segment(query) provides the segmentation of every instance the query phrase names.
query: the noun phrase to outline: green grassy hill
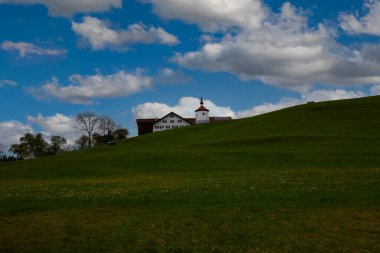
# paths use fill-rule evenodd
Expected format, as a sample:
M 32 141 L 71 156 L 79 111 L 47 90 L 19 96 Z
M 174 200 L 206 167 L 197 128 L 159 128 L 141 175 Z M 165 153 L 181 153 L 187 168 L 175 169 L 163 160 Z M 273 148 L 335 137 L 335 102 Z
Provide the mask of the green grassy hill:
M 303 105 L 255 117 L 214 124 L 194 126 L 133 138 L 114 147 L 105 146 L 83 151 L 70 152 L 54 157 L 4 164 L 0 164 L 0 252 L 136 252 L 375 252 L 380 250 L 380 96 L 359 99 L 328 102 Z

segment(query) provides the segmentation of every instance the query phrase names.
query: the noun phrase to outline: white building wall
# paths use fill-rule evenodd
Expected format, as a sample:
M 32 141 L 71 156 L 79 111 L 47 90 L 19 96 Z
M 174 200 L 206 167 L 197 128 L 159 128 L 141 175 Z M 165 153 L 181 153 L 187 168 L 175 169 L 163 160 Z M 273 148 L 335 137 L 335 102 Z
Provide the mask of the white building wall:
M 209 112 L 207 111 L 197 111 L 196 114 L 196 124 L 209 123 Z
M 154 122 L 153 128 L 153 132 L 155 132 L 167 130 L 181 127 L 190 126 L 191 124 L 174 114 L 169 114 L 169 115 L 155 123 Z

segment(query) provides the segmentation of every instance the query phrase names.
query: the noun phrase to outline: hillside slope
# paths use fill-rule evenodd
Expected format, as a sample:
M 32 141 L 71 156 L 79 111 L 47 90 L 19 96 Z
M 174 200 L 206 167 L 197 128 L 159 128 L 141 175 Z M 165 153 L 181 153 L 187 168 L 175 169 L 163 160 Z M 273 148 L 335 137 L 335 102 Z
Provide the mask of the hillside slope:
M 216 124 L 200 125 L 132 138 L 113 147 L 103 146 L 84 151 L 68 152 L 58 156 L 10 163 L 0 164 L 0 252 L 293 252 L 380 252 L 380 97 L 365 98 L 303 105 L 255 117 Z
M 184 128 L 132 138 L 126 142 L 118 144 L 115 148 L 104 146 L 84 151 L 66 153 L 58 156 L 14 163 L 0 164 L 0 177 L 4 178 L 11 177 L 35 177 L 39 178 L 82 177 L 102 176 L 147 171 L 151 172 L 170 171 L 187 171 L 227 169 L 235 170 L 253 168 L 257 169 L 270 167 L 281 168 L 368 168 L 380 166 L 380 96 L 366 98 L 310 104 L 298 106 L 259 116 L 222 123 L 195 126 Z

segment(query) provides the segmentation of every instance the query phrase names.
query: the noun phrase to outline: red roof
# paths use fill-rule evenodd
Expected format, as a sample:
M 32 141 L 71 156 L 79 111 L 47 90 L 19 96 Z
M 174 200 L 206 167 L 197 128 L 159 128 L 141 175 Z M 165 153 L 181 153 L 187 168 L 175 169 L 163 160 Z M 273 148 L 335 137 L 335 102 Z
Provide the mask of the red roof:
M 210 111 L 202 105 L 194 112 L 201 111 Z
M 225 121 L 232 120 L 232 118 L 230 117 L 209 117 L 209 122 L 212 123 L 216 122 Z M 196 124 L 196 119 L 194 118 L 185 118 L 189 123 Z
M 158 119 L 136 119 L 136 122 L 139 123 L 147 123 L 154 122 L 158 121 Z
M 196 124 L 196 119 L 194 118 L 185 118 L 186 120 L 187 121 L 192 124 L 194 124 L 192 125 Z
M 209 117 L 209 121 L 210 123 L 224 121 L 232 120 L 232 118 L 230 117 Z

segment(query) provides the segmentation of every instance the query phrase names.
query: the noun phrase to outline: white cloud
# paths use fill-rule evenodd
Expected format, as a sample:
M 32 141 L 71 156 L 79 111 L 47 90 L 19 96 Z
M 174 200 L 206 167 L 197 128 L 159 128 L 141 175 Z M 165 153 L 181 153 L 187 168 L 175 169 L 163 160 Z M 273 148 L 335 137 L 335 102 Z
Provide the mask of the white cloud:
M 195 111 L 200 105 L 200 101 L 198 98 L 190 97 L 184 97 L 179 100 L 177 105 L 172 106 L 162 103 L 152 102 L 154 103 L 145 103 L 137 106 L 132 109 L 132 111 L 136 118 L 158 118 L 162 117 L 171 112 L 174 112 L 183 117 L 195 118 Z M 223 107 L 215 105 L 211 100 L 204 100 L 204 106 L 210 110 L 210 116 L 230 116 L 234 118 L 235 114 L 230 107 Z
M 350 91 L 339 89 L 333 90 L 316 90 L 308 92 L 302 95 L 301 98 L 295 98 L 285 97 L 281 98 L 278 102 L 274 103 L 265 103 L 256 106 L 250 109 L 237 112 L 236 114 L 238 118 L 250 117 L 282 109 L 293 106 L 302 104 L 313 101 L 316 102 L 336 100 L 345 99 L 357 98 L 367 96 L 363 92 L 359 91 Z
M 13 121 L 0 122 L 0 137 L 1 143 L 9 148 L 10 145 L 14 144 L 19 143 L 19 139 L 26 133 L 31 132 L 29 133 L 33 133 L 33 127 L 28 124 L 24 124 L 18 121 L 13 120 Z
M 3 144 L 0 143 L 0 155 L 2 155 L 6 153 L 8 149 L 8 147 Z
M 124 71 L 119 71 L 112 75 L 103 75 L 99 73 L 91 76 L 73 75 L 69 78 L 70 83 L 66 86 L 61 86 L 57 78 L 53 77 L 50 81 L 38 88 L 32 87 L 28 88 L 29 92 L 39 99 L 59 98 L 59 100 L 77 104 L 91 104 L 93 99 L 102 98 L 124 97 L 153 87 L 153 80 L 151 77 L 144 75 L 143 70 L 138 70 L 133 73 L 128 73 Z
M 49 141 L 51 137 L 56 135 L 65 137 L 67 140 L 67 144 L 71 145 L 75 145 L 75 140 L 79 138 L 82 134 L 84 133 L 77 128 L 74 117 L 57 113 L 52 116 L 44 116 L 40 114 L 34 117 L 32 115 L 27 117 L 28 123 L 24 123 L 14 120 L 10 121 L 0 122 L 0 138 L 1 142 L 5 147 L 3 151 L 7 151 L 12 144 L 16 144 L 20 142 L 20 137 L 24 136 L 27 133 L 42 133 L 45 139 L 45 140 Z
M 12 80 L 0 80 L 0 87 L 9 86 L 14 86 L 12 87 L 18 86 L 17 82 L 16 82 Z
M 317 102 L 335 100 L 357 98 L 366 96 L 365 92 L 357 91 L 353 91 L 338 89 L 333 90 L 315 90 L 305 93 L 299 98 L 284 97 L 275 103 L 264 103 L 253 107 L 247 110 L 236 111 L 236 112 L 229 107 L 216 106 L 211 100 L 204 100 L 206 109 L 207 107 L 210 111 L 210 116 L 229 116 L 233 118 L 241 118 L 254 116 L 278 110 L 289 107 L 306 103 L 312 101 Z M 150 102 L 138 105 L 131 110 L 136 118 L 160 118 L 173 111 L 183 117 L 188 117 L 192 118 L 196 116 L 194 111 L 199 107 L 199 99 L 192 97 L 182 97 L 177 105 L 171 106 L 164 103 Z
M 370 90 L 372 96 L 373 95 L 380 95 L 380 84 L 376 85 L 373 85 Z
M 111 10 L 113 8 L 122 8 L 122 0 L 0 0 L 0 4 L 4 4 L 27 5 L 41 4 L 47 6 L 49 11 L 49 15 L 54 16 L 58 16 L 69 17 L 77 13 L 82 13 L 103 12 Z
M 364 44 L 361 51 L 360 52 L 361 57 L 362 57 L 365 59 L 375 62 L 380 62 L 380 44 Z
M 128 45 L 140 43 L 147 44 L 158 43 L 168 45 L 175 45 L 179 43 L 179 41 L 177 37 L 167 32 L 161 27 L 156 28 L 152 26 L 149 28 L 142 24 L 133 24 L 128 27 L 128 29 L 115 29 L 111 28 L 111 23 L 93 17 L 85 16 L 82 23 L 72 22 L 72 29 L 80 38 L 79 42 L 81 45 L 88 46 L 95 50 L 100 50 L 109 49 L 119 51 L 123 51 L 128 50 Z
M 235 75 L 244 80 L 260 80 L 266 83 L 304 92 L 311 89 L 314 84 L 339 85 L 360 85 L 380 82 L 380 62 L 368 56 L 363 48 L 355 51 L 338 43 L 336 39 L 337 34 L 335 30 L 322 24 L 313 27 L 309 25 L 307 13 L 294 7 L 288 2 L 284 3 L 279 13 L 274 13 L 257 0 L 237 1 L 227 0 L 197 1 L 157 0 L 147 0 L 154 5 L 154 11 L 163 18 L 172 19 L 180 19 L 186 22 L 198 24 L 204 31 L 218 32 L 216 38 L 209 35 L 201 37 L 204 44 L 199 50 L 186 53 L 177 53 L 171 60 L 182 67 L 212 72 L 227 72 Z M 254 22 L 242 22 L 251 18 Z
M 37 125 L 42 131 L 46 139 L 50 139 L 53 136 L 62 136 L 66 138 L 69 145 L 74 145 L 76 140 L 83 134 L 76 126 L 75 120 L 73 117 L 64 115 L 59 113 L 52 116 L 46 117 L 40 114 L 35 117 L 31 116 L 28 116 L 28 120 L 30 124 Z
M 48 139 L 55 135 L 63 136 L 68 140 L 68 144 L 73 145 L 78 137 L 83 133 L 75 127 L 76 125 L 74 117 L 57 113 L 52 116 L 44 116 L 40 114 L 36 116 L 28 116 L 28 123 L 26 124 L 16 121 L 12 121 L 0 122 L 0 136 L 1 144 L 4 144 L 8 149 L 11 144 L 19 143 L 19 138 L 28 132 L 33 133 L 42 132 L 45 138 Z M 211 100 L 204 100 L 206 106 L 210 111 L 210 116 L 230 116 L 234 118 L 241 118 L 253 116 L 313 101 L 317 102 L 324 101 L 354 98 L 362 97 L 367 95 L 360 91 L 351 91 L 339 89 L 333 90 L 315 90 L 304 94 L 299 98 L 282 97 L 277 103 L 265 103 L 255 106 L 251 109 L 234 112 L 230 107 L 217 106 Z M 184 117 L 195 117 L 195 111 L 199 106 L 199 99 L 192 97 L 184 97 L 179 100 L 177 105 L 172 106 L 162 103 L 146 103 L 136 106 L 132 110 L 136 118 L 159 118 L 167 114 L 172 111 Z M 373 95 L 380 94 L 380 85 L 374 85 L 371 90 Z
M 172 69 L 168 68 L 164 68 L 159 70 L 157 75 L 156 78 L 158 83 L 163 84 L 173 85 L 180 84 L 184 84 L 188 83 L 191 79 L 191 78 L 186 76 L 182 71 L 176 71 Z
M 276 103 L 265 103 L 252 107 L 251 109 L 239 111 L 235 114 L 237 118 L 242 118 L 254 116 L 274 111 L 293 106 L 298 105 L 304 103 L 304 100 L 300 99 L 285 97 L 284 98 L 280 98 L 282 99 Z
M 190 1 L 182 0 L 143 0 L 141 1 L 153 4 L 153 11 L 162 18 L 170 20 L 175 19 L 179 19 L 191 24 L 197 24 L 205 31 L 212 31 L 223 30 L 239 26 L 246 26 L 259 27 L 263 18 L 265 17 L 265 10 L 260 0 L 194 0 Z
M 317 102 L 326 101 L 336 100 L 347 99 L 358 98 L 366 96 L 365 92 L 359 91 L 353 91 L 338 89 L 334 89 L 336 90 L 314 90 L 305 94 L 302 95 L 303 100 L 306 101 L 313 101 Z
M 1 43 L 1 49 L 5 51 L 17 51 L 19 56 L 19 57 L 23 58 L 25 57 L 29 57 L 33 55 L 48 56 L 57 56 L 61 55 L 66 54 L 67 50 L 53 49 L 45 49 L 33 44 L 24 42 L 19 42 L 5 41 Z
M 340 24 L 341 28 L 349 33 L 354 34 L 369 34 L 373 35 L 380 36 L 380 0 L 367 0 L 364 5 L 368 11 L 366 15 L 359 17 L 355 15 L 347 13 L 340 15 Z

